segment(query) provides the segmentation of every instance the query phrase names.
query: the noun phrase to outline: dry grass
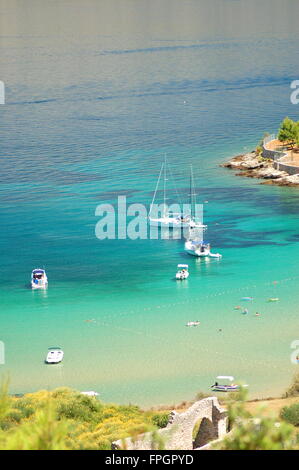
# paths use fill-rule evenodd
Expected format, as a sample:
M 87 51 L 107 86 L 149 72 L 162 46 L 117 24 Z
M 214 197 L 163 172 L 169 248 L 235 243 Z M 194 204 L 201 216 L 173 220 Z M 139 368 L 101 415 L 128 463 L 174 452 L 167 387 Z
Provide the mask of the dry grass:
M 288 398 L 278 398 L 263 400 L 252 401 L 248 401 L 245 406 L 246 410 L 250 412 L 253 415 L 257 416 L 274 417 L 278 418 L 281 410 L 284 406 L 288 406 L 294 403 L 299 402 L 299 397 L 292 397 Z

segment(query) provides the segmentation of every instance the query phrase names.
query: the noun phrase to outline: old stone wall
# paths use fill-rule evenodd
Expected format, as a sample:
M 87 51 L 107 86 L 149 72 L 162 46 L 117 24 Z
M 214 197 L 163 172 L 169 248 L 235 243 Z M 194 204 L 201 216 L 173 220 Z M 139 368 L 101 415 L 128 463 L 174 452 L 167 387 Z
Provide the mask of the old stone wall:
M 286 172 L 290 175 L 298 174 L 299 172 L 299 167 L 294 165 L 292 165 L 286 162 L 283 161 L 287 158 L 288 158 L 288 154 L 285 152 L 274 150 L 269 149 L 268 150 L 267 145 L 270 141 L 267 139 L 265 139 L 262 148 L 263 148 L 262 155 L 265 158 L 270 158 L 274 161 L 273 165 L 275 169 Z M 275 140 L 275 136 L 274 138 L 271 140 Z
M 210 397 L 196 402 L 188 409 L 185 412 L 179 413 L 173 410 L 170 414 L 169 422 L 165 428 L 159 430 L 155 433 L 146 433 L 141 435 L 134 441 L 130 438 L 123 440 L 115 441 L 112 446 L 115 449 L 125 449 L 152 450 L 159 447 L 159 442 L 161 442 L 164 449 L 175 450 L 181 449 L 184 450 L 189 450 L 203 446 L 209 441 L 221 438 L 227 433 L 227 414 L 225 410 L 221 408 L 216 397 Z M 195 425 L 201 421 L 197 434 L 193 440 L 193 430 Z

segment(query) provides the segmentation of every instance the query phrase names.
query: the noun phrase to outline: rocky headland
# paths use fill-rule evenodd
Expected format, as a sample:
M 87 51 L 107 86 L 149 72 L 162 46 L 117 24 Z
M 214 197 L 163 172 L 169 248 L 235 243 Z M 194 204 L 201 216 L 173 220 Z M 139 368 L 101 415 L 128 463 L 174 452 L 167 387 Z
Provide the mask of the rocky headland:
M 248 153 L 235 156 L 227 162 L 220 165 L 220 166 L 235 170 L 240 170 L 235 174 L 238 176 L 242 176 L 254 178 L 259 178 L 265 180 L 260 184 L 272 184 L 282 186 L 294 186 L 299 187 L 299 167 L 298 170 L 298 174 L 290 175 L 286 172 L 275 169 L 273 165 L 273 160 L 265 158 L 253 151 Z

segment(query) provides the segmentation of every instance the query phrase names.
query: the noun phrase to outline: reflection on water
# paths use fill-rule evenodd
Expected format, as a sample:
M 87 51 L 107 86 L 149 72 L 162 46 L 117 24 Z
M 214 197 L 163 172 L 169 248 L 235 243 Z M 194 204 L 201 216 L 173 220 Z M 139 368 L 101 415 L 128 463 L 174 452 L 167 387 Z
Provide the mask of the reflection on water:
M 176 280 L 176 288 L 178 291 L 183 289 L 187 289 L 189 288 L 188 279 L 183 279 L 185 280 Z M 192 275 L 190 272 L 190 276 Z

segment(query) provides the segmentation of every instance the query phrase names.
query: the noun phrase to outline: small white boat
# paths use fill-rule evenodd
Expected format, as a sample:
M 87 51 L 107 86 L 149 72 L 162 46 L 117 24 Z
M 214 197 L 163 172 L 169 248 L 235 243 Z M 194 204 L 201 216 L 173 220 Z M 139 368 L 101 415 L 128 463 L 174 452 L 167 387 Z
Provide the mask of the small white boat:
M 45 362 L 48 364 L 57 364 L 63 361 L 64 353 L 62 349 L 60 348 L 49 348 L 47 356 Z
M 183 280 L 188 278 L 189 276 L 188 265 L 186 264 L 178 264 L 177 269 L 178 269 L 176 275 L 176 279 L 179 280 Z
M 216 379 L 215 384 L 211 386 L 211 390 L 217 392 L 230 392 L 239 391 L 241 388 L 241 386 L 233 383 L 235 377 L 231 376 L 217 376 Z M 242 385 L 242 387 L 248 387 L 248 385 Z
M 82 391 L 81 394 L 92 397 L 96 397 L 100 394 L 94 391 Z
M 46 273 L 44 269 L 41 269 L 37 268 L 39 269 L 34 269 L 31 274 L 31 285 L 32 289 L 43 289 L 47 288 L 48 284 L 48 281 Z
M 186 326 L 190 327 L 194 326 L 198 326 L 200 323 L 200 321 L 191 321 L 187 322 Z
M 211 249 L 210 244 L 203 241 L 193 240 L 190 239 L 185 242 L 185 251 L 192 256 L 201 257 L 221 258 L 222 256 L 221 254 L 217 253 L 211 253 Z

